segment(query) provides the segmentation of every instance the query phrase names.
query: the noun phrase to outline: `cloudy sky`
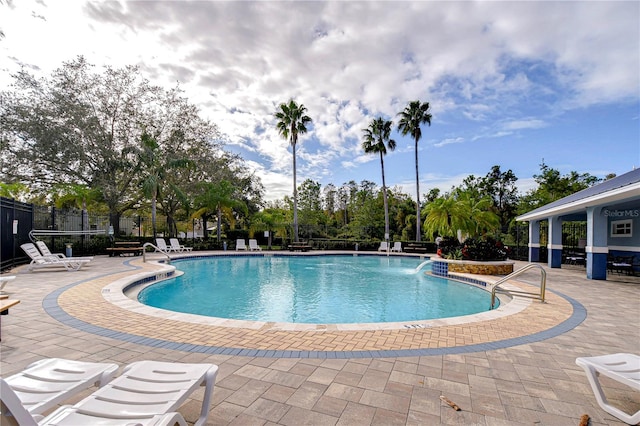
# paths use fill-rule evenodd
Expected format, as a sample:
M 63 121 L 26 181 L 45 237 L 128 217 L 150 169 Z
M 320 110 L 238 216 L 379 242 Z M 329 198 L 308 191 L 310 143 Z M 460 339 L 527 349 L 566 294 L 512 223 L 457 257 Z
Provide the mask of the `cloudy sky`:
M 199 106 L 203 116 L 216 123 L 228 138 L 227 149 L 241 154 L 264 182 L 267 199 L 279 198 L 292 192 L 291 150 L 276 132 L 274 114 L 278 105 L 292 99 L 305 105 L 314 123 L 298 145 L 298 183 L 307 178 L 338 186 L 350 180 L 369 180 L 381 185 L 380 156 L 365 155 L 361 147 L 363 129 L 378 115 L 397 123 L 397 115 L 412 99 L 431 103 L 432 126 L 424 128 L 419 150 L 421 193 L 436 187 L 446 191 L 470 174 L 485 176 L 494 164 L 515 172 L 522 190 L 529 189 L 542 161 L 564 174 L 573 171 L 604 177 L 608 173 L 621 174 L 640 166 L 640 1 L 565 1 L 390 2 L 173 1 L 0 0 L 0 28 L 6 36 L 0 40 L 0 91 L 9 87 L 11 74 L 24 67 L 37 75 L 48 75 L 64 62 L 83 54 L 93 65 L 139 65 L 151 83 L 172 86 L 179 82 L 191 102 Z M 384 158 L 387 184 L 415 194 L 414 142 L 394 132 L 397 148 Z

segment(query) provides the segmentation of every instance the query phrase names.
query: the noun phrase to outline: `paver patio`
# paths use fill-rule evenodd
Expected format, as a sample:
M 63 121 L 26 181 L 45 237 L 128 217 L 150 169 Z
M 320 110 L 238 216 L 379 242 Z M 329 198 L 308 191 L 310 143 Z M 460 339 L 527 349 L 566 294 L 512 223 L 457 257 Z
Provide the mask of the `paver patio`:
M 7 376 L 44 357 L 116 362 L 122 365 L 141 359 L 216 363 L 220 368 L 208 423 L 214 425 L 336 425 L 451 424 L 506 425 L 529 424 L 562 425 L 578 424 L 581 415 L 589 414 L 592 425 L 623 424 L 599 408 L 583 373 L 574 358 L 616 352 L 640 353 L 640 279 L 614 274 L 609 281 L 587 281 L 583 267 L 547 269 L 548 304 L 532 301 L 523 311 L 500 318 L 464 324 L 401 330 L 340 330 L 330 327 L 312 331 L 290 331 L 273 328 L 243 329 L 203 324 L 186 324 L 178 319 L 164 319 L 132 312 L 106 302 L 101 295 L 102 288 L 116 276 L 130 274 L 136 261 L 126 264 L 127 259 L 99 256 L 87 267 L 77 272 L 45 271 L 29 273 L 21 269 L 11 272 L 17 276 L 4 290 L 22 302 L 2 317 L 1 376 Z M 629 413 L 640 409 L 640 394 L 604 378 L 608 398 Z M 191 422 L 198 417 L 200 392 L 179 410 Z M 583 306 L 587 317 L 544 338 L 549 329 L 564 323 Z M 225 355 L 219 348 L 240 348 L 263 356 Z M 439 399 L 442 394 L 462 408 L 456 412 Z M 521 281 L 535 283 L 538 277 L 525 275 Z M 422 356 L 412 349 L 435 349 Z M 395 352 L 411 356 L 386 356 Z M 517 261 L 516 269 L 525 264 Z

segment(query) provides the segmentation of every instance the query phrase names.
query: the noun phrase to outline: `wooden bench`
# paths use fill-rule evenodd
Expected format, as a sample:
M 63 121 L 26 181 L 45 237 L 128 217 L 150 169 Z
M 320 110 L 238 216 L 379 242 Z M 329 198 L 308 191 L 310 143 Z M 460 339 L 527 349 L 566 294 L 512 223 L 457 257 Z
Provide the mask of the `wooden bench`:
M 9 300 L 8 295 L 0 295 L 0 342 L 1 340 L 1 316 L 3 315 L 7 315 L 9 311 L 9 308 L 14 306 L 20 303 L 20 300 L 14 299 L 10 299 Z
M 144 249 L 139 241 L 119 241 L 114 243 L 114 247 L 110 247 L 106 249 L 109 253 L 110 257 L 117 255 L 126 255 L 130 254 L 134 256 L 141 255 Z
M 406 253 L 427 253 L 427 248 L 426 246 L 419 243 L 409 243 L 402 249 Z
M 289 245 L 288 246 L 289 251 L 300 251 L 305 252 L 309 250 L 312 248 L 309 244 L 305 243 L 293 243 Z

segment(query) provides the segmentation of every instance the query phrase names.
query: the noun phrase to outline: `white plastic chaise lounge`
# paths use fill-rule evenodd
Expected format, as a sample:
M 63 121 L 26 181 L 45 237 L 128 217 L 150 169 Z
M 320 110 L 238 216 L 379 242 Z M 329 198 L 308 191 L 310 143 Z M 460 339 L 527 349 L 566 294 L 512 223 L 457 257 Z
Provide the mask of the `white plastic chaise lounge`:
M 250 251 L 262 251 L 262 248 L 257 244 L 257 240 L 255 239 L 249 239 L 249 247 Z
M 190 364 L 150 361 L 140 361 L 127 366 L 120 376 L 74 405 L 61 407 L 38 423 L 21 422 L 18 424 L 49 425 L 130 425 L 172 425 L 176 423 L 187 426 L 184 418 L 176 411 L 199 386 L 205 386 L 205 389 L 200 416 L 194 425 L 199 426 L 205 425 L 209 410 L 218 367 L 213 364 Z M 5 400 L 5 389 L 1 389 L 2 399 Z M 12 412 L 18 421 L 16 414 Z
M 393 246 L 390 251 L 393 252 L 398 252 L 398 253 L 402 252 L 401 242 L 395 242 Z
M 94 416 L 89 413 L 82 413 L 80 418 L 74 417 L 78 412 L 74 407 L 66 406 L 62 406 L 50 414 L 45 418 L 39 415 L 34 415 L 27 410 L 22 404 L 18 396 L 4 379 L 0 379 L 0 400 L 9 412 L 5 417 L 13 417 L 19 426 L 78 426 L 83 425 L 120 426 L 144 426 L 173 425 L 188 426 L 183 417 L 178 413 L 170 413 L 163 415 L 156 415 L 147 417 L 143 419 L 134 418 L 134 419 L 127 418 L 125 419 L 113 416 L 105 418 Z
M 236 244 L 236 251 L 241 250 L 247 250 L 246 244 L 244 239 L 237 239 Z
M 378 249 L 379 253 L 381 251 L 388 251 L 389 249 L 388 243 L 386 241 L 382 241 L 380 244 L 380 247 Z
M 95 385 L 102 386 L 111 381 L 118 368 L 118 364 L 110 363 L 101 363 L 85 362 L 55 358 L 48 358 L 33 363 L 21 372 L 1 380 L 3 385 L 8 387 L 18 400 L 23 410 L 29 413 L 29 417 L 41 419 L 41 414 L 46 411 L 78 393 Z M 21 411 L 20 407 L 16 408 L 14 404 L 9 406 L 5 401 L 6 394 L 4 388 L 0 393 L 0 397 L 19 423 L 23 423 L 14 411 Z
M 41 254 L 33 243 L 26 243 L 21 245 L 21 247 L 26 254 L 32 259 L 27 268 L 31 271 L 37 268 L 50 267 L 63 267 L 70 271 L 77 271 L 85 264 L 89 262 L 89 260 L 83 259 L 76 259 L 72 258 L 66 259 L 62 259 L 55 256 L 48 256 L 46 257 Z
M 599 380 L 599 376 L 603 375 L 628 386 L 640 392 L 640 356 L 634 354 L 622 353 L 613 354 L 591 357 L 580 357 L 576 359 L 576 364 L 582 367 L 586 374 L 597 401 L 602 409 L 626 423 L 634 425 L 640 423 L 640 410 L 633 414 L 627 414 L 618 408 L 611 405 L 607 400 Z
M 187 247 L 183 245 L 182 246 L 177 238 L 170 238 L 170 244 L 172 249 L 177 252 L 190 252 L 192 251 L 192 247 Z
M 35 243 L 37 247 L 43 256 L 48 257 L 52 256 L 60 259 L 73 260 L 85 260 L 89 261 L 93 260 L 93 257 L 68 257 L 62 253 L 52 253 L 44 241 L 36 241 Z
M 156 243 L 157 251 L 159 250 L 165 254 L 170 252 L 175 251 L 171 246 L 167 246 L 166 241 L 162 238 L 156 238 Z
M 4 288 L 8 282 L 13 280 L 17 277 L 15 276 L 10 276 L 6 275 L 4 276 L 0 276 L 0 295 L 5 294 L 4 289 Z

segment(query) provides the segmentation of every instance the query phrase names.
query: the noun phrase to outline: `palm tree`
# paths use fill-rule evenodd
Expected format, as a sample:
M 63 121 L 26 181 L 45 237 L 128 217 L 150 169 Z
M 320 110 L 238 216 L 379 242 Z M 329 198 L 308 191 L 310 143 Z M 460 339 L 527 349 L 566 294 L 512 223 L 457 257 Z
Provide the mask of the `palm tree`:
M 426 208 L 426 216 L 424 224 L 425 230 L 429 236 L 436 233 L 442 236 L 455 236 L 458 230 L 463 230 L 465 231 L 472 226 L 468 221 L 469 216 L 465 205 L 452 195 L 449 195 L 444 197 L 440 197 L 428 204 Z
M 404 135 L 410 134 L 413 138 L 415 142 L 415 157 L 416 179 L 416 202 L 417 206 L 416 221 L 416 241 L 421 241 L 421 209 L 419 183 L 418 156 L 418 143 L 422 136 L 421 125 L 426 123 L 431 126 L 431 115 L 429 112 L 429 102 L 422 103 L 419 101 L 412 101 L 400 114 L 401 118 L 398 124 L 398 130 Z
M 183 168 L 189 164 L 190 160 L 183 158 L 167 158 L 163 152 L 156 138 L 145 131 L 141 137 L 141 149 L 139 157 L 140 161 L 140 173 L 142 176 L 142 182 L 141 186 L 143 194 L 147 197 L 151 198 L 151 208 L 153 236 L 155 239 L 157 232 L 156 220 L 158 199 L 162 196 L 163 186 L 168 175 L 172 169 Z
M 494 230 L 499 228 L 499 219 L 497 215 L 491 211 L 492 201 L 489 197 L 476 198 L 465 192 L 455 192 L 444 197 L 440 197 L 427 205 L 426 210 L 427 216 L 424 223 L 425 231 L 429 234 L 437 233 L 442 236 L 455 236 L 459 230 L 463 235 L 478 236 L 485 232 Z
M 270 208 L 256 213 L 253 217 L 251 228 L 251 232 L 262 230 L 266 230 L 268 233 L 268 250 L 271 250 L 272 244 L 272 236 L 276 233 L 285 237 L 287 232 L 287 227 L 284 225 L 286 220 L 286 212 L 280 209 Z
M 200 217 L 207 214 L 212 211 L 215 211 L 217 218 L 217 241 L 221 242 L 221 233 L 222 217 L 224 213 L 233 226 L 233 210 L 239 210 L 246 213 L 247 209 L 246 204 L 238 200 L 236 194 L 236 190 L 229 181 L 223 180 L 217 183 L 205 182 L 201 183 L 202 192 L 195 200 L 200 209 L 193 214 L 194 217 Z
M 279 111 L 274 115 L 278 119 L 277 128 L 279 133 L 284 139 L 288 139 L 292 147 L 293 155 L 293 185 L 294 207 L 294 241 L 298 243 L 297 198 L 296 171 L 296 147 L 299 134 L 303 134 L 307 132 L 306 125 L 313 120 L 305 114 L 307 109 L 302 104 L 298 105 L 294 100 L 290 100 L 289 103 L 283 103 L 279 105 Z
M 387 194 L 384 170 L 384 163 L 383 158 L 386 154 L 388 149 L 392 152 L 396 146 L 396 141 L 390 138 L 392 125 L 392 121 L 385 121 L 381 116 L 371 122 L 368 128 L 363 129 L 364 135 L 364 140 L 362 143 L 362 147 L 366 153 L 380 153 L 382 177 L 382 185 L 384 205 L 385 221 L 385 240 L 389 240 L 389 216 Z

